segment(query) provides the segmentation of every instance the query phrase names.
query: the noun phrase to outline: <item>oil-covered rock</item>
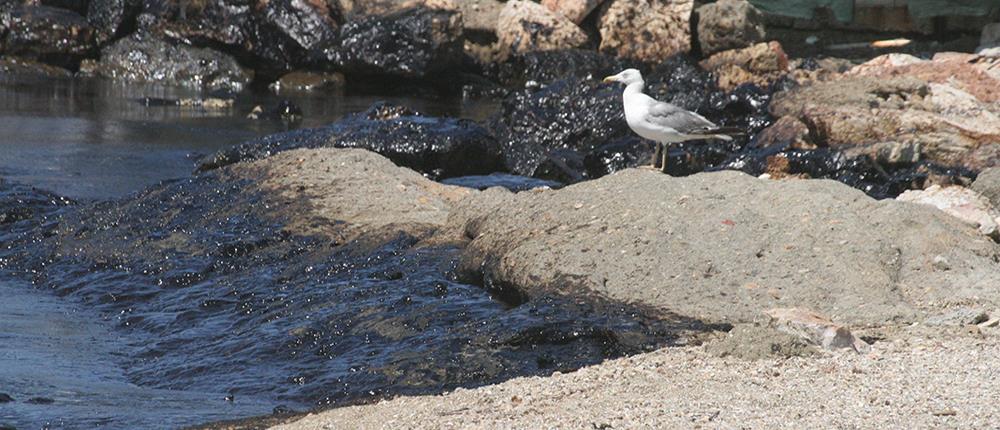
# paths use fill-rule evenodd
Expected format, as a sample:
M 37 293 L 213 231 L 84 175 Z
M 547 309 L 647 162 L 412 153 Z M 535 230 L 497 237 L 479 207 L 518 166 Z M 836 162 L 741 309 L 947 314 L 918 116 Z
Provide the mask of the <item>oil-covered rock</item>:
M 200 163 L 199 170 L 208 170 L 241 161 L 259 159 L 290 149 L 327 147 L 368 149 L 387 157 L 400 165 L 412 168 L 434 178 L 442 178 L 491 173 L 505 170 L 496 140 L 481 126 L 470 120 L 426 116 L 401 106 L 377 103 L 364 112 L 354 114 L 328 126 L 313 129 L 297 130 L 256 139 L 219 152 Z
M 335 43 L 329 43 L 312 51 L 315 62 L 322 66 L 331 65 L 348 73 L 388 75 L 419 79 L 441 79 L 454 73 L 454 68 L 461 64 L 463 43 L 461 17 L 456 11 L 424 8 L 412 8 L 382 16 L 372 16 L 349 22 L 340 28 L 339 37 Z
M 235 59 L 223 53 L 205 48 L 198 48 L 176 41 L 169 41 L 148 33 L 140 32 L 118 41 L 102 50 L 101 59 L 95 71 L 105 77 L 136 82 L 157 82 L 175 85 L 193 86 L 211 90 L 240 91 L 252 80 L 252 73 L 239 65 Z

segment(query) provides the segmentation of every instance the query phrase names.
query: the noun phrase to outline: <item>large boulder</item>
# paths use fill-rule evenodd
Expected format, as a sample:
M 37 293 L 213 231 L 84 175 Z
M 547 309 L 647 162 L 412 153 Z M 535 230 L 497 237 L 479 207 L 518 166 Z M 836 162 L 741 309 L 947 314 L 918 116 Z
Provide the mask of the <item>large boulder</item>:
M 513 194 L 492 189 L 461 202 L 448 219 L 452 235 L 468 239 L 458 271 L 462 280 L 481 283 L 501 295 L 528 297 L 558 291 L 576 296 L 598 295 L 708 322 L 740 323 L 756 321 L 764 310 L 780 307 L 805 307 L 851 325 L 880 325 L 921 321 L 929 314 L 955 303 L 975 303 L 985 306 L 1000 306 L 1000 246 L 964 223 L 932 207 L 888 200 L 878 201 L 835 181 L 770 181 L 735 172 L 703 173 L 681 178 L 635 169 L 628 170 L 558 190 Z M 934 260 L 957 262 L 946 270 L 933 267 Z
M 326 2 L 319 0 L 274 0 L 263 2 L 249 2 L 242 0 L 205 0 L 198 2 L 157 1 L 145 1 L 138 19 L 142 27 L 156 29 L 168 35 L 199 46 L 221 49 L 259 70 L 269 74 L 277 75 L 296 67 L 308 64 L 309 52 L 334 42 L 338 35 L 338 12 L 330 9 Z
M 252 73 L 244 69 L 231 56 L 206 48 L 197 48 L 181 43 L 172 43 L 147 33 L 140 32 L 118 41 L 102 50 L 101 59 L 95 70 L 101 76 L 133 82 L 154 82 L 173 85 L 183 85 L 211 90 L 240 91 L 252 80 Z
M 707 56 L 726 50 L 745 48 L 765 40 L 764 16 L 755 7 L 745 0 L 722 0 L 699 7 L 697 11 L 698 17 L 697 31 L 700 48 L 703 55 Z
M 529 82 L 546 85 L 559 80 L 570 78 L 586 78 L 599 80 L 603 77 L 618 73 L 628 67 L 627 63 L 615 57 L 591 50 L 577 49 L 541 51 L 523 53 L 509 58 L 505 61 L 490 68 L 489 73 L 495 80 L 509 87 L 522 87 Z
M 597 8 L 603 0 L 542 0 L 542 4 L 551 10 L 564 16 L 574 23 L 580 25 L 593 10 Z
M 784 76 L 789 72 L 789 60 L 779 42 L 757 43 L 749 47 L 719 52 L 704 60 L 699 64 L 704 68 L 713 72 L 717 76 L 719 87 L 724 90 L 731 90 L 743 84 L 748 83 L 763 87 L 767 87 Z
M 501 60 L 517 54 L 528 52 L 576 48 L 580 47 L 587 43 L 588 39 L 582 29 L 562 15 L 556 13 L 539 4 L 522 0 L 510 0 L 499 14 L 497 29 L 497 34 Z
M 497 143 L 489 133 L 475 122 L 461 119 L 427 117 L 403 107 L 379 103 L 372 106 L 367 111 L 347 116 L 338 122 L 322 128 L 298 130 L 261 137 L 221 151 L 200 163 L 199 170 L 208 170 L 243 161 L 259 159 L 292 149 L 329 147 L 340 148 L 361 148 L 376 152 L 403 166 L 409 167 L 434 178 L 443 178 L 496 172 L 504 169 Z
M 498 0 L 464 0 L 457 3 L 462 15 L 464 28 L 468 36 L 477 34 L 491 36 L 495 39 L 500 13 L 506 4 Z
M 994 207 L 1000 208 L 1000 168 L 994 167 L 982 171 L 977 177 L 971 188 L 988 199 Z
M 0 53 L 34 59 L 63 66 L 73 66 L 85 56 L 95 52 L 94 33 L 86 19 L 72 11 L 45 6 L 17 5 L 0 11 L 0 29 L 5 29 L 0 40 Z
M 440 78 L 442 73 L 452 74 L 462 59 L 463 32 L 460 13 L 450 10 L 426 8 L 412 8 L 384 16 L 374 16 L 350 22 L 341 27 L 337 42 L 317 49 L 314 54 L 317 61 L 334 66 L 348 73 L 391 75 L 412 78 Z
M 86 13 L 86 17 L 91 26 L 95 29 L 96 41 L 103 46 L 114 39 L 122 37 L 135 29 L 137 17 L 143 6 L 143 0 L 90 0 Z
M 622 57 L 635 59 L 649 63 L 659 62 L 672 55 L 687 52 L 691 49 L 690 20 L 694 0 L 611 0 L 602 7 L 599 22 L 599 29 L 601 38 L 600 49 Z
M 769 108 L 776 117 L 793 116 L 809 126 L 809 140 L 819 145 L 838 148 L 869 149 L 873 156 L 889 142 L 919 149 L 919 158 L 948 166 L 962 166 L 976 170 L 996 165 L 1000 160 L 1000 111 L 996 106 L 1000 96 L 1000 78 L 990 71 L 990 64 L 997 64 L 996 60 L 973 56 L 939 54 L 933 61 L 895 56 L 880 57 L 832 80 L 811 83 L 777 94 Z
M 295 46 L 303 52 L 313 50 L 326 43 L 330 43 L 338 36 L 337 25 L 326 3 L 321 0 L 269 0 L 263 3 L 257 19 L 258 25 L 270 27 L 284 37 L 293 41 Z

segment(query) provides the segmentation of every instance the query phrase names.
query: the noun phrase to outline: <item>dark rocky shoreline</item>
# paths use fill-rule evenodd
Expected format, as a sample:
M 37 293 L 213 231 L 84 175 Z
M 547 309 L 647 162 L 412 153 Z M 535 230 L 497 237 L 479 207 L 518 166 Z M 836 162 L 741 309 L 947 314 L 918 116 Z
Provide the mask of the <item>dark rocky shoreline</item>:
M 782 40 L 772 40 L 763 15 L 746 2 L 724 0 L 698 7 L 691 1 L 562 1 L 340 0 L 202 1 L 91 0 L 87 1 L 16 1 L 0 4 L 0 74 L 25 75 L 42 80 L 80 77 L 192 87 L 231 109 L 233 95 L 252 90 L 450 94 L 497 101 L 497 110 L 483 122 L 431 115 L 384 101 L 320 127 L 296 129 L 301 110 L 287 102 L 259 111 L 258 121 L 286 121 L 291 130 L 243 142 L 199 159 L 191 176 L 164 182 L 131 196 L 100 202 L 76 202 L 29 186 L 0 182 L 0 270 L 101 313 L 144 346 L 128 355 L 127 377 L 136 384 L 167 389 L 225 389 L 228 402 L 255 395 L 275 399 L 275 416 L 205 426 L 209 428 L 261 428 L 300 417 L 302 411 L 501 384 L 516 378 L 571 372 L 615 358 L 710 343 L 705 353 L 748 358 L 822 355 L 829 348 L 865 354 L 874 343 L 914 326 L 994 327 L 1000 305 L 1000 217 L 995 166 L 1000 165 L 1000 55 L 936 51 L 929 42 L 892 52 L 864 46 L 853 56 L 789 56 Z M 627 66 L 643 70 L 648 94 L 743 131 L 732 141 L 673 144 L 661 172 L 647 168 L 653 147 L 627 129 L 621 107 L 621 88 L 599 80 Z M 194 103 L 146 97 L 143 103 Z M 930 336 L 948 336 L 947 329 L 931 329 Z

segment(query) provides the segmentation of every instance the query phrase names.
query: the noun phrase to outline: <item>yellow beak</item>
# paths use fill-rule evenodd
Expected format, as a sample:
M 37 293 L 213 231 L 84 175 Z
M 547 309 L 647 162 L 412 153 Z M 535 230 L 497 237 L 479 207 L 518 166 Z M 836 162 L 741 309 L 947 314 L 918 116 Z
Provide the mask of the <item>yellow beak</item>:
M 617 80 L 616 76 L 612 75 L 613 76 L 610 76 L 603 78 L 602 82 L 605 83 L 617 82 Z

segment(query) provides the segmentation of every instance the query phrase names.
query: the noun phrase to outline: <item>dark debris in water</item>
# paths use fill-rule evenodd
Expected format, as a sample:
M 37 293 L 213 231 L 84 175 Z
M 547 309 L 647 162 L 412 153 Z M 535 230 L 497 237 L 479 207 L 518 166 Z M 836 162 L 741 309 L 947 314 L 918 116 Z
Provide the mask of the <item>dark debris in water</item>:
M 138 345 L 127 354 L 129 379 L 140 385 L 172 389 L 225 391 L 234 396 L 270 396 L 278 403 L 300 408 L 316 405 L 357 403 L 392 395 L 438 393 L 448 389 L 494 383 L 518 376 L 568 371 L 609 358 L 690 340 L 689 334 L 707 329 L 693 321 L 667 318 L 597 297 L 538 297 L 514 306 L 495 300 L 482 288 L 455 280 L 456 247 L 415 247 L 419 238 L 400 232 L 375 247 L 348 244 L 340 247 L 323 238 L 299 236 L 284 226 L 294 212 L 256 189 L 254 183 L 214 173 L 164 184 L 123 200 L 80 206 L 52 205 L 44 192 L 25 200 L 23 189 L 6 185 L 0 188 L 0 207 L 10 206 L 13 198 L 28 202 L 32 215 L 3 227 L 5 248 L 0 253 L 0 269 L 20 274 L 39 286 L 98 310 Z

